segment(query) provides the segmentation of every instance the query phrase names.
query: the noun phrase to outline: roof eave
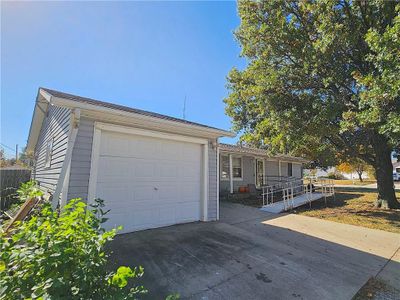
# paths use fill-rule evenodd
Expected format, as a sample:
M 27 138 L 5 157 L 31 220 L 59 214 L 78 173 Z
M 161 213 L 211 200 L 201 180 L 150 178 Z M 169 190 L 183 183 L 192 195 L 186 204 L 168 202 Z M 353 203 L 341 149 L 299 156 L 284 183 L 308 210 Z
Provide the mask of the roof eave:
M 161 123 L 172 125 L 180 127 L 189 128 L 203 132 L 209 133 L 212 136 L 216 138 L 219 137 L 234 137 L 237 135 L 232 132 L 219 129 L 216 129 L 199 126 L 192 124 L 186 124 L 164 119 L 143 115 L 133 112 L 129 112 L 122 110 L 107 107 L 99 106 L 93 104 L 80 102 L 68 99 L 52 96 L 51 101 L 52 104 L 64 107 L 73 108 L 79 108 L 83 110 L 86 110 L 112 114 L 121 115 L 129 117 L 135 117 L 136 119 L 149 120 L 155 120 Z
M 26 152 L 34 152 L 37 142 L 39 138 L 41 126 L 47 112 L 48 106 L 51 100 L 51 95 L 46 92 L 39 87 L 35 102 L 34 110 L 29 131 L 26 149 Z

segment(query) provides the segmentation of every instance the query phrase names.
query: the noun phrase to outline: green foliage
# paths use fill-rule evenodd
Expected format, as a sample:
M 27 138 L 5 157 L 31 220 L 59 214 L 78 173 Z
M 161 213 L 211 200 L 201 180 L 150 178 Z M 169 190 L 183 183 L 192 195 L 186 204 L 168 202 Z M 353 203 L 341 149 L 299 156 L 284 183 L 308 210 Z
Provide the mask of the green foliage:
M 172 294 L 166 297 L 166 300 L 179 300 L 180 298 L 180 294 L 178 293 L 174 293 L 176 294 Z
M 248 59 L 248 67 L 241 71 L 234 69 L 229 74 L 228 83 L 231 93 L 225 101 L 227 113 L 232 117 L 235 130 L 244 132 L 242 139 L 248 143 L 267 147 L 273 152 L 290 151 L 295 154 L 304 154 L 324 160 L 340 155 L 345 156 L 359 156 L 371 163 L 374 158 L 371 141 L 376 135 L 383 135 L 390 143 L 390 148 L 396 148 L 400 142 L 400 61 L 399 46 L 400 22 L 398 2 L 373 1 L 361 2 L 323 0 L 314 2 L 282 1 L 239 1 L 241 24 L 235 34 L 242 47 L 242 55 Z
M 331 179 L 340 180 L 345 179 L 343 175 L 339 173 L 335 172 L 330 172 L 327 174 L 327 178 Z
M 36 181 L 32 180 L 25 183 L 22 183 L 20 187 L 16 192 L 17 192 L 18 196 L 21 201 L 25 201 L 30 198 L 39 197 L 43 195 L 43 193 L 39 188 Z
M 143 286 L 137 286 L 127 289 L 128 280 L 140 278 L 143 274 L 143 268 L 119 267 L 116 272 L 107 272 L 106 267 L 108 256 L 104 249 L 105 245 L 115 237 L 117 229 L 106 231 L 100 227 L 105 220 L 102 200 L 98 200 L 91 210 L 79 199 L 72 199 L 63 209 L 59 215 L 53 211 L 49 204 L 45 204 L 41 211 L 36 215 L 14 227 L 11 237 L 7 236 L 3 231 L 0 235 L 0 299 L 24 299 L 28 298 L 39 299 L 133 299 L 139 294 L 145 292 Z M 28 184 L 23 190 L 30 190 Z M 32 195 L 31 191 L 24 194 Z
M 314 160 L 321 166 L 334 165 L 353 157 L 359 158 L 377 170 L 378 185 L 390 179 L 389 161 L 391 151 L 400 147 L 400 2 L 379 0 L 363 1 L 332 0 L 310 1 L 285 0 L 265 1 L 245 1 L 239 1 L 240 27 L 236 30 L 235 35 L 242 48 L 242 54 L 249 62 L 244 70 L 232 69 L 228 77 L 229 96 L 225 100 L 227 113 L 233 120 L 234 130 L 244 133 L 241 138 L 246 143 L 266 148 L 271 152 L 288 152 L 295 155 L 303 155 Z M 394 192 L 382 187 L 379 197 L 389 197 L 392 203 L 396 202 Z

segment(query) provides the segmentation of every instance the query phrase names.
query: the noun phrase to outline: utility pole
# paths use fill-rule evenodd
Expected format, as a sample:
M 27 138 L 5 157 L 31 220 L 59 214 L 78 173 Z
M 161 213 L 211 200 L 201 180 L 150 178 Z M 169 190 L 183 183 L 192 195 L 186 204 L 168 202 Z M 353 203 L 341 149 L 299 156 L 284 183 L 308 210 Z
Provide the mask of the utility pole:
M 18 160 L 18 144 L 16 144 L 16 163 Z

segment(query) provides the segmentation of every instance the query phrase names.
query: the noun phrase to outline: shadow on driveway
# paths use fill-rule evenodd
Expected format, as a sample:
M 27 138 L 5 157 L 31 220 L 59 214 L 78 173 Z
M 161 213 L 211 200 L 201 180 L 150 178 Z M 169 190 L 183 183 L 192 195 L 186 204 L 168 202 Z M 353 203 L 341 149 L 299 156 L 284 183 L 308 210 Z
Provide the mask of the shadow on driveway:
M 284 220 L 285 215 L 276 215 L 263 212 L 251 207 L 226 203 L 221 206 L 221 220 L 217 222 L 197 223 L 178 225 L 128 234 L 118 235 L 112 243 L 112 268 L 121 265 L 133 266 L 142 265 L 146 272 L 141 282 L 149 291 L 144 299 L 163 299 L 169 294 L 177 292 L 184 299 L 350 299 L 366 282 L 371 276 L 375 276 L 385 265 L 400 245 L 400 236 L 395 234 L 366 229 L 356 231 L 351 237 L 351 225 L 340 224 L 319 220 L 324 226 L 313 236 L 312 228 L 315 223 L 302 216 L 292 216 L 303 218 L 298 223 L 292 219 Z M 388 276 L 397 276 L 400 283 L 400 263 Z M 334 238 L 337 233 L 339 244 L 328 240 Z M 328 239 L 323 235 L 326 225 L 327 233 Z M 308 225 L 312 234 L 306 234 Z M 347 237 L 342 237 L 341 230 Z

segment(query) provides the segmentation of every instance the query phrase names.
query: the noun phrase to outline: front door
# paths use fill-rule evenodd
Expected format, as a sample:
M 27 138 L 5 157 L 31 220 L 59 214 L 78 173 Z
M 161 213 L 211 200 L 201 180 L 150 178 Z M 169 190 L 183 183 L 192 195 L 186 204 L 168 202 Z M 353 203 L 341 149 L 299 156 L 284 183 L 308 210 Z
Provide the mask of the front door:
M 256 161 L 256 186 L 259 187 L 263 185 L 264 183 L 264 160 L 258 159 Z

